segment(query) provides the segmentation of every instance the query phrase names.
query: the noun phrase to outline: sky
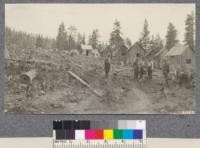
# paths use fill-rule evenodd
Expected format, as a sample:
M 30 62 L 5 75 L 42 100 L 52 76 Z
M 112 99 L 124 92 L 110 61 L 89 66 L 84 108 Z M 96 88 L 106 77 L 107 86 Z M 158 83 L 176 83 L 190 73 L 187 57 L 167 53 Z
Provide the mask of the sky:
M 110 35 L 113 29 L 113 24 L 115 20 L 119 21 L 121 25 L 121 30 L 123 38 L 130 38 L 133 44 L 140 38 L 142 30 L 143 30 L 144 20 L 147 19 L 149 26 L 150 35 L 155 35 L 159 34 L 163 40 L 165 38 L 169 22 L 173 23 L 178 31 L 178 38 L 181 42 L 184 38 L 185 28 L 185 20 L 187 15 L 193 11 L 195 14 L 195 4 L 178 4 L 6 4 L 5 9 L 5 25 L 10 27 L 13 29 L 23 31 L 34 34 L 40 34 L 46 37 L 55 38 L 57 35 L 59 23 L 60 25 L 63 21 L 67 29 L 70 25 L 76 26 L 77 32 L 84 33 L 88 37 L 92 32 L 92 30 L 97 29 L 99 30 L 99 40 L 105 42 L 109 41 Z

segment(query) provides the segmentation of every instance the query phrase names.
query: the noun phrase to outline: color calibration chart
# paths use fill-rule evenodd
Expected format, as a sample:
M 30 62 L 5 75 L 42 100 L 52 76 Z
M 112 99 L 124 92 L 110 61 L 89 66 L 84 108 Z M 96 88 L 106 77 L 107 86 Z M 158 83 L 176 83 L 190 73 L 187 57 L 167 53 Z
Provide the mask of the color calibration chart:
M 146 148 L 146 121 L 144 120 L 115 120 L 101 121 L 79 120 L 55 120 L 57 121 L 53 121 L 53 148 Z

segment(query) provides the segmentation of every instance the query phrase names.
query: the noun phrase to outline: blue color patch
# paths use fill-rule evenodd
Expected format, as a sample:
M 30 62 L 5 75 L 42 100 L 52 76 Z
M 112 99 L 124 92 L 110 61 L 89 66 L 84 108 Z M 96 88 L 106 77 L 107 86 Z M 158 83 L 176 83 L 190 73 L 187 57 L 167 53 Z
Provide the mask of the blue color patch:
M 123 139 L 133 139 L 134 138 L 134 134 L 133 130 L 123 130 Z
M 134 139 L 143 139 L 143 130 L 134 130 Z

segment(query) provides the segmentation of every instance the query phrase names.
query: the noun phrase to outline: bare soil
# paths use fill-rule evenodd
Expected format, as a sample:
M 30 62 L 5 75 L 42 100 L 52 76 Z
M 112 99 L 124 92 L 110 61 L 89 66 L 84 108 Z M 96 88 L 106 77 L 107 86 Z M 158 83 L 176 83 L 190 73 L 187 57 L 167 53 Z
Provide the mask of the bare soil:
M 102 59 L 96 59 L 90 58 L 86 59 L 82 57 L 76 57 L 74 58 L 70 58 L 65 61 L 68 68 L 89 84 L 93 89 L 102 93 L 102 96 L 98 96 L 87 87 L 81 84 L 77 79 L 69 77 L 66 73 L 63 74 L 67 75 L 61 79 L 53 91 L 48 90 L 48 91 L 41 93 L 36 93 L 31 97 L 27 98 L 24 92 L 21 91 L 19 87 L 19 82 L 17 79 L 13 80 L 7 80 L 5 87 L 5 107 L 4 105 L 5 112 L 12 113 L 35 114 L 150 114 L 162 113 L 160 114 L 176 113 L 180 114 L 195 110 L 194 88 L 190 88 L 180 87 L 175 84 L 171 84 L 167 87 L 163 85 L 163 80 L 161 72 L 157 70 L 152 80 L 147 80 L 137 81 L 133 79 L 133 72 L 131 67 L 127 66 L 119 66 L 112 64 L 112 68 L 110 73 L 109 78 L 105 78 L 104 73 L 103 64 L 104 64 Z M 67 78 L 71 81 L 65 79 Z

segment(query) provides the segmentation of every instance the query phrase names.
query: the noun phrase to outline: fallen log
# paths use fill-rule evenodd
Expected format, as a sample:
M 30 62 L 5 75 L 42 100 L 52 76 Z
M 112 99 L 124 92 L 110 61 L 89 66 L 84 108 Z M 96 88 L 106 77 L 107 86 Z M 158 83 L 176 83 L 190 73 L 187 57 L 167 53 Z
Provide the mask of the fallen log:
M 72 71 L 68 71 L 69 74 L 75 78 L 84 85 L 90 89 L 93 93 L 99 97 L 102 97 L 103 95 L 103 94 L 93 88 L 86 82 L 73 72 Z
M 117 68 L 113 71 L 118 72 L 126 70 L 130 70 L 130 68 Z

